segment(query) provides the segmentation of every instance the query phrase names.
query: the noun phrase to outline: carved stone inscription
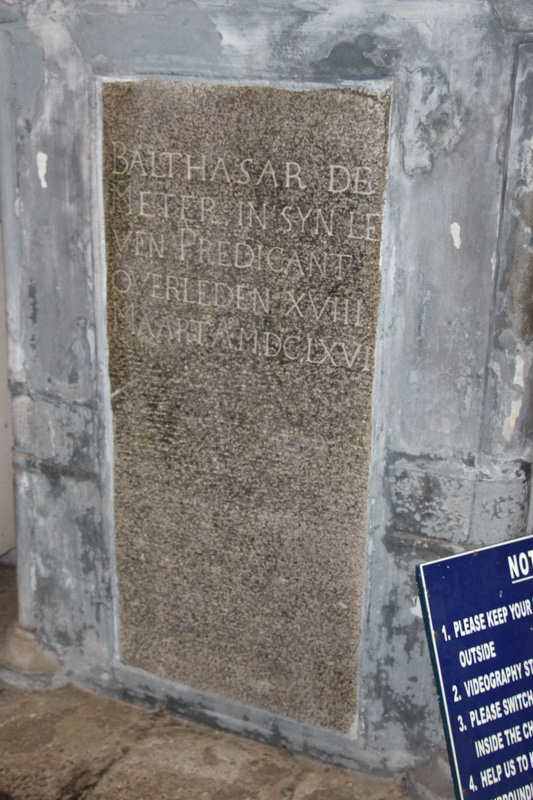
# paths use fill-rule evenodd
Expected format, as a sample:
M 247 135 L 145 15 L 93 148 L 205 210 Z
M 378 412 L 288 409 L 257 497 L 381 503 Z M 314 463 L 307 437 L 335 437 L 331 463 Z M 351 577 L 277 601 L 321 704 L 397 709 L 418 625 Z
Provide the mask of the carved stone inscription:
M 153 81 L 105 84 L 103 97 L 109 363 L 114 423 L 115 525 L 122 661 L 169 679 L 314 724 L 347 733 L 355 713 L 355 681 L 364 579 L 367 488 L 373 359 L 380 288 L 379 261 L 390 96 L 347 89 L 296 91 L 259 87 L 213 86 Z

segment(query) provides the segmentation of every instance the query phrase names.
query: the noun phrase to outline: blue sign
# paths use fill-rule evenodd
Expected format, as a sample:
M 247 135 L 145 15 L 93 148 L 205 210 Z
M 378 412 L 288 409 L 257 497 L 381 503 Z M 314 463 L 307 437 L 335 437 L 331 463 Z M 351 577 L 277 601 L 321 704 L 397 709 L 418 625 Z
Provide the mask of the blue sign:
M 426 628 L 437 684 L 457 800 L 533 800 L 533 536 L 529 536 L 429 563 L 417 568 L 417 578 Z

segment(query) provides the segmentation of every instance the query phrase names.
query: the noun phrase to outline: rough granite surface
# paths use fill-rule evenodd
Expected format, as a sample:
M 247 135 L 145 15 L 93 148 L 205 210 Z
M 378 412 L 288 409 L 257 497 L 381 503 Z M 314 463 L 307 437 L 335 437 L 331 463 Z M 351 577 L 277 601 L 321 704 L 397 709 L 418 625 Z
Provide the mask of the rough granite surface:
M 104 84 L 103 97 L 109 363 L 113 408 L 115 464 L 115 526 L 122 661 L 170 680 L 226 696 L 319 726 L 347 733 L 355 716 L 356 665 L 364 588 L 373 360 L 380 290 L 380 231 L 388 134 L 389 94 L 345 89 L 300 91 L 253 86 L 212 86 L 164 81 L 141 81 Z

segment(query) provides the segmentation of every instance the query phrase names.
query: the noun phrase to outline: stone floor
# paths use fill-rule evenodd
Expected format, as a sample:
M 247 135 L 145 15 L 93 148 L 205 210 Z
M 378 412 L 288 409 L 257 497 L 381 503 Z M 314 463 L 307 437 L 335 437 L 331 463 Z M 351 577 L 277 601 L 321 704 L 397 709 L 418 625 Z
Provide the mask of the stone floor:
M 24 689 L 24 680 L 3 670 L 0 686 L 0 800 L 407 800 L 406 782 L 377 779 L 317 763 L 292 754 L 178 719 L 151 712 L 88 693 L 70 685 L 44 690 Z M 16 615 L 15 570 L 0 563 L 0 641 Z

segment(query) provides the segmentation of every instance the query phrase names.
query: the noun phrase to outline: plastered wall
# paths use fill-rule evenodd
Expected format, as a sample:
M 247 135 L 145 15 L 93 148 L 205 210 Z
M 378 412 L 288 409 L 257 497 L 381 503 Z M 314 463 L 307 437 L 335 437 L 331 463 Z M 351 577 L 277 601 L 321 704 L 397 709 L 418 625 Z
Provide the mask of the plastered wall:
M 529 245 L 530 225 L 529 117 L 516 92 L 529 81 L 527 43 L 533 24 L 526 2 L 410 0 L 380 2 L 299 0 L 250 5 L 244 2 L 38 1 L 0 4 L 0 90 L 2 101 L 0 159 L 8 322 L 10 381 L 14 421 L 21 623 L 36 629 L 43 642 L 57 652 L 74 679 L 123 698 L 164 705 L 171 710 L 352 766 L 387 772 L 400 770 L 422 758 L 443 738 L 414 579 L 414 566 L 421 561 L 523 534 L 527 530 L 531 453 L 531 318 Z M 233 82 L 351 84 L 379 80 L 392 87 L 388 175 L 381 258 L 382 288 L 375 359 L 364 620 L 358 663 L 358 709 L 348 736 L 341 736 L 180 686 L 120 664 L 113 540 L 112 438 L 105 329 L 105 266 L 102 242 L 102 203 L 99 156 L 101 79 L 162 76 Z
M 0 252 L 0 276 L 2 280 L 0 287 L 0 424 L 1 437 L 0 442 L 0 556 L 12 552 L 15 547 L 15 531 L 13 493 L 13 474 L 11 453 L 12 445 L 11 410 L 11 400 L 8 387 L 7 352 L 5 313 L 5 299 L 3 295 L 4 286 L 3 277 L 3 267 Z M 0 242 L 1 240 L 1 225 L 0 227 Z

